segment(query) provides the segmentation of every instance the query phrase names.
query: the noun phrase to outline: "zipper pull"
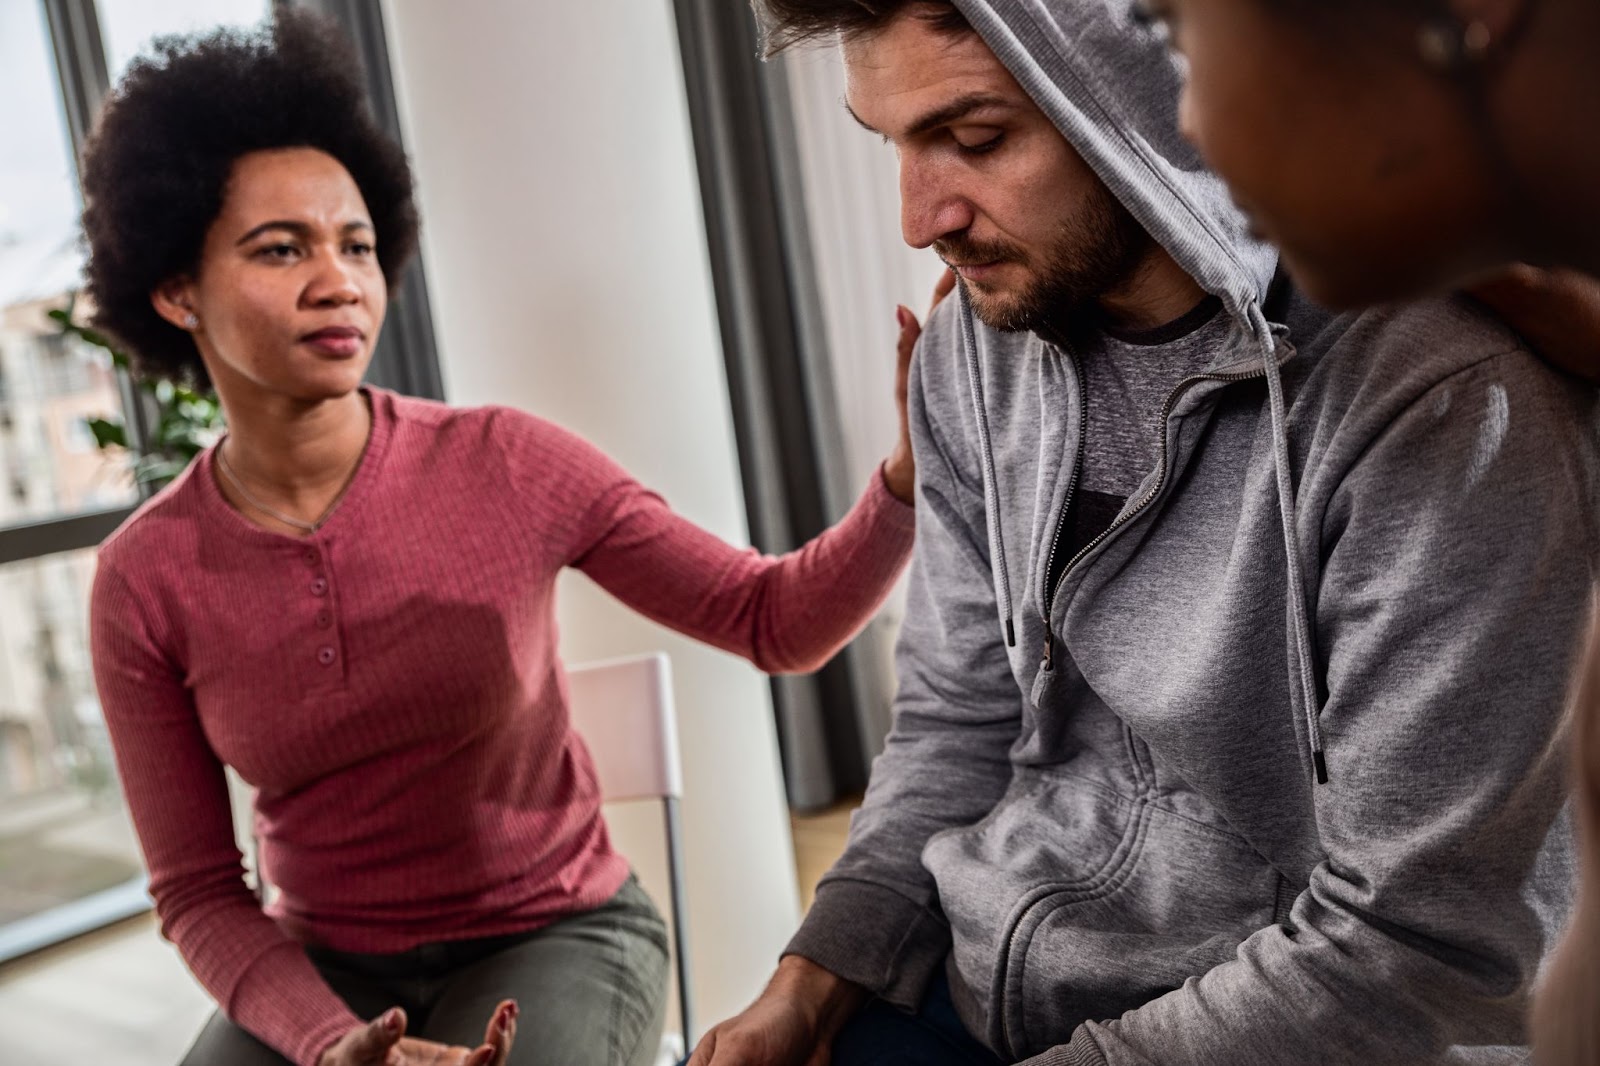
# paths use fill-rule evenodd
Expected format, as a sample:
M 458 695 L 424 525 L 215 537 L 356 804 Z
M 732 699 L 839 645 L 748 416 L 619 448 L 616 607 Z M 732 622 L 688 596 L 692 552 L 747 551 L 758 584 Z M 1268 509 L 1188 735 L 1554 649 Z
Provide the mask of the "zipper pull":
M 1047 623 L 1042 663 L 1042 668 L 1046 671 L 1051 670 L 1052 666 L 1053 640 L 1053 635 Z

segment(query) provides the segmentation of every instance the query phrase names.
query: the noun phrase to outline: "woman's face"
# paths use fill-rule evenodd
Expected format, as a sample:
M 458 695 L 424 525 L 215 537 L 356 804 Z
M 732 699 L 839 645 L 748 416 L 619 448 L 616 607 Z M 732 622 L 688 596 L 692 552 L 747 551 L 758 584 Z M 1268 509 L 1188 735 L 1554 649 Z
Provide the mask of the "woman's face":
M 1189 73 L 1180 111 L 1184 131 L 1226 181 L 1262 236 L 1279 245 L 1295 278 L 1312 297 L 1331 306 L 1357 306 L 1426 292 L 1500 260 L 1501 215 L 1480 145 L 1459 85 L 1421 60 L 1417 19 L 1355 4 L 1288 4 L 1280 0 L 1152 0 L 1153 13 L 1166 20 L 1173 45 L 1186 57 Z
M 375 253 L 375 234 L 363 197 L 348 171 L 332 156 L 309 147 L 253 152 L 236 161 L 219 214 L 208 231 L 196 275 L 162 287 L 153 295 L 158 311 L 181 328 L 190 312 L 200 321 L 194 337 L 214 383 L 225 398 L 251 393 L 313 403 L 346 395 L 359 385 L 370 362 L 386 308 L 386 282 Z

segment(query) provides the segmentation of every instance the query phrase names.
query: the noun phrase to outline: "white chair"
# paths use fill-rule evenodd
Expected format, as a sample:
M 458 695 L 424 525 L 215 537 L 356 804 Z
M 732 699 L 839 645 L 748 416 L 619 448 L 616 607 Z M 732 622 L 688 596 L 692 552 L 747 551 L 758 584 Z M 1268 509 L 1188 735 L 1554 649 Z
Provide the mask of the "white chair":
M 681 1036 L 668 1032 L 663 1038 L 659 1063 L 678 1063 L 693 1046 L 692 1009 L 688 964 L 682 836 L 679 806 L 683 788 L 669 658 L 664 652 L 579 666 L 567 670 L 572 727 L 583 737 L 594 763 L 605 803 L 658 799 L 663 806 L 673 943 L 676 967 Z M 251 886 L 266 899 L 275 891 L 258 877 L 258 848 L 253 826 L 252 790 L 229 771 L 236 830 Z
M 663 652 L 579 666 L 568 669 L 569 707 L 574 729 L 583 737 L 592 757 L 605 803 L 658 799 L 663 805 L 672 928 L 682 1040 L 681 1049 L 669 1034 L 663 1039 L 662 1062 L 677 1062 L 693 1045 L 692 1008 L 688 964 L 682 836 L 679 807 L 683 789 L 669 657 Z

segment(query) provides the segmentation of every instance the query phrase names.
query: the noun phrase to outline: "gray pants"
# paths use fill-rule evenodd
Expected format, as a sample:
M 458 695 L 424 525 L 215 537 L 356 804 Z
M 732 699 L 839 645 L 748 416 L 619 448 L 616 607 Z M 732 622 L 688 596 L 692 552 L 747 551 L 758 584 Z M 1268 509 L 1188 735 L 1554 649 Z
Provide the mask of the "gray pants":
M 471 1048 L 481 1044 L 488 1020 L 500 999 L 513 998 L 519 1003 L 518 1035 L 509 1066 L 649 1066 L 656 1060 L 663 1023 L 669 962 L 666 927 L 652 902 L 631 876 L 617 895 L 601 907 L 529 933 L 490 939 L 429 944 L 395 955 L 367 955 L 308 949 L 315 967 L 357 1015 L 368 1020 L 397 1005 L 407 1010 L 409 1035 Z M 218 1013 L 210 1019 L 181 1066 L 284 1066 L 289 1061 Z

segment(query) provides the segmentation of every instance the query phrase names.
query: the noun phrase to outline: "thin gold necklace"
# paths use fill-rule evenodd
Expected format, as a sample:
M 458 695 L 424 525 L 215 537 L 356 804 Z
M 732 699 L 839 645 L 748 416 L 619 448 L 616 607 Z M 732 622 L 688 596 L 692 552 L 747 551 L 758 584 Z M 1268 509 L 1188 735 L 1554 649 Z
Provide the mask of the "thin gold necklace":
M 314 521 L 308 522 L 277 510 L 264 503 L 252 494 L 232 468 L 226 456 L 225 447 L 228 437 L 219 444 L 216 451 L 219 468 L 229 482 L 245 501 L 256 510 L 286 525 L 309 534 L 314 534 L 329 520 L 349 490 L 361 465 L 371 434 L 369 429 L 368 438 L 338 493 Z

